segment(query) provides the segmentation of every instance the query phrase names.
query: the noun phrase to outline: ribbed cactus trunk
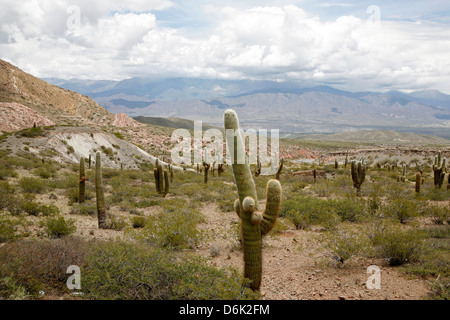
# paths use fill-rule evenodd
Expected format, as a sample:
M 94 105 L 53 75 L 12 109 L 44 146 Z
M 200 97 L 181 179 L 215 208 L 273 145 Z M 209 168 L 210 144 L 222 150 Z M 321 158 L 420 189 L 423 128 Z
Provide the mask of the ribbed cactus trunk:
M 402 167 L 402 172 L 401 181 L 404 182 L 406 181 L 406 164 L 403 164 Z
M 232 110 L 227 110 L 224 115 L 225 130 L 231 129 L 235 131 L 236 135 L 232 141 L 227 140 L 229 151 L 233 150 L 234 157 L 232 167 L 239 198 L 235 201 L 234 208 L 241 220 L 242 242 L 244 254 L 244 276 L 251 280 L 250 287 L 254 290 L 259 290 L 261 285 L 262 277 L 262 237 L 272 229 L 278 216 L 281 200 L 281 186 L 278 180 L 271 179 L 267 185 L 267 201 L 266 208 L 264 213 L 259 212 L 256 188 L 247 159 L 245 159 L 245 163 L 238 163 L 238 154 L 245 155 L 245 146 L 242 137 L 239 132 L 239 124 L 237 114 Z
M 353 182 L 353 184 L 357 191 L 357 196 L 361 196 L 361 186 L 364 181 L 365 177 L 366 164 L 361 161 L 355 162 L 357 161 L 352 161 L 351 164 L 351 174 Z
M 162 165 L 159 162 L 159 160 L 156 160 L 154 171 L 154 175 L 155 181 L 156 191 L 164 197 L 169 193 L 170 185 L 170 178 L 168 170 L 163 169 Z
M 205 162 L 203 162 L 204 174 L 204 183 L 207 184 L 208 180 L 208 173 L 210 169 L 211 165 Z
M 80 159 L 79 179 L 79 203 L 84 203 L 85 201 L 85 189 L 86 177 L 87 179 L 85 172 L 85 160 L 83 156 Z
M 281 171 L 282 171 L 284 163 L 284 158 L 281 158 L 280 164 L 278 170 L 276 174 L 276 179 L 279 180 L 280 180 Z
M 434 180 L 435 189 L 436 188 L 441 188 L 445 178 L 446 166 L 446 161 L 445 157 L 441 162 L 441 152 L 439 149 L 438 154 L 435 158 L 435 162 L 433 166 Z
M 96 155 L 96 159 L 95 168 L 96 166 L 95 175 L 95 182 L 96 194 L 97 206 L 98 224 L 100 229 L 106 229 L 107 227 L 106 216 L 106 212 L 104 198 L 103 183 L 102 178 L 101 159 L 101 155 L 99 151 Z
M 420 193 L 420 189 L 421 185 L 422 176 L 421 172 L 417 172 L 415 176 L 415 191 L 418 193 Z

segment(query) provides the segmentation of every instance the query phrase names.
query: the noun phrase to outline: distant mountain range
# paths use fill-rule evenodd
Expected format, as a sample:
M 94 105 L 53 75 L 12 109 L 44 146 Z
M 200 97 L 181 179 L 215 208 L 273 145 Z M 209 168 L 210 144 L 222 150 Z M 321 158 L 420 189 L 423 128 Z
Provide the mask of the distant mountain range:
M 295 82 L 254 81 L 250 80 L 224 80 L 179 78 L 167 79 L 134 78 L 121 81 L 101 81 L 46 79 L 50 83 L 88 96 L 112 113 L 124 113 L 132 117 L 144 116 L 149 117 L 174 117 L 192 120 L 201 120 L 211 125 L 222 126 L 223 111 L 230 107 L 237 111 L 244 128 L 280 129 L 282 133 L 329 133 L 360 130 L 393 130 L 436 135 L 450 139 L 450 96 L 438 91 L 429 90 L 406 93 L 396 91 L 384 93 L 374 92 L 347 92 L 327 86 L 308 87 Z

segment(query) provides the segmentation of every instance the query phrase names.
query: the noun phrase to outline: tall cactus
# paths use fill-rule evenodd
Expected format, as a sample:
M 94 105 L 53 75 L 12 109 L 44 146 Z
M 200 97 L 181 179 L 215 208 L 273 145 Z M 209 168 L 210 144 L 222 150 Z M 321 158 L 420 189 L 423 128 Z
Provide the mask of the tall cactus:
M 361 194 L 361 186 L 364 181 L 365 177 L 366 165 L 363 161 L 359 161 L 353 160 L 351 163 L 351 174 L 353 182 L 354 187 L 357 189 L 357 195 L 360 196 Z
M 156 191 L 164 197 L 169 193 L 170 185 L 169 173 L 168 170 L 163 169 L 162 165 L 160 164 L 158 158 L 155 163 L 154 174 L 155 181 Z
M 79 179 L 79 203 L 84 203 L 85 201 L 85 187 L 87 176 L 86 178 L 85 169 L 85 160 L 83 156 L 80 159 Z
M 284 162 L 284 158 L 281 158 L 280 163 L 278 170 L 276 174 L 276 180 L 280 181 L 278 180 L 280 180 L 280 175 L 283 168 Z
M 406 181 L 406 164 L 403 164 L 402 167 L 402 172 L 401 181 L 404 182 Z
M 247 158 L 245 158 L 245 163 L 241 164 L 237 162 L 237 158 L 238 154 L 245 154 L 245 144 L 239 131 L 239 123 L 237 115 L 233 110 L 227 110 L 224 115 L 225 130 L 230 129 L 235 131 L 236 135 L 232 141 L 227 141 L 229 150 L 233 150 L 234 157 L 232 165 L 233 174 L 239 197 L 234 204 L 235 211 L 241 220 L 242 240 L 244 255 L 244 276 L 251 280 L 250 287 L 254 290 L 259 290 L 262 278 L 262 236 L 266 235 L 273 227 L 278 216 L 281 202 L 282 191 L 280 181 L 273 179 L 269 180 L 266 191 L 267 197 L 266 209 L 262 214 L 258 209 L 258 202 L 256 189 L 252 174 Z
M 204 183 L 207 184 L 208 180 L 208 173 L 211 167 L 211 165 L 209 163 L 203 162 L 204 174 Z
M 418 171 L 415 176 L 415 191 L 418 193 L 420 193 L 420 189 L 421 185 L 422 175 L 420 171 Z
M 96 196 L 97 204 L 98 224 L 100 229 L 106 229 L 107 227 L 106 216 L 106 212 L 104 198 L 103 186 L 102 177 L 101 160 L 101 156 L 100 152 L 97 152 L 96 156 L 96 160 L 95 167 L 96 165 L 95 176 L 95 180 Z
M 439 149 L 437 157 L 436 155 L 435 158 L 435 162 L 433 166 L 434 180 L 435 189 L 436 188 L 441 188 L 444 181 L 446 169 L 446 161 L 445 157 L 441 162 L 441 152 Z

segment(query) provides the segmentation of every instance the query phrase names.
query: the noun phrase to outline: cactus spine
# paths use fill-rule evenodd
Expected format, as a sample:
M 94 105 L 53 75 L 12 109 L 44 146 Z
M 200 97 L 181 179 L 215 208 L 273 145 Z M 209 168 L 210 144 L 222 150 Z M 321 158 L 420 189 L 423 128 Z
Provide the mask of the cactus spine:
M 107 227 L 106 216 L 106 212 L 104 199 L 103 184 L 102 179 L 101 160 L 101 156 L 99 151 L 96 155 L 96 161 L 95 180 L 96 196 L 97 204 L 98 224 L 100 229 L 106 229 Z
M 85 189 L 86 177 L 87 179 L 85 172 L 85 160 L 83 156 L 80 159 L 79 179 L 79 203 L 84 203 L 85 201 Z
M 360 196 L 361 194 L 361 186 L 364 181 L 365 177 L 366 165 L 363 161 L 358 161 L 353 160 L 351 163 L 351 174 L 353 182 L 353 186 L 357 189 L 357 195 Z
M 267 185 L 267 201 L 264 213 L 259 212 L 257 194 L 255 185 L 250 168 L 246 157 L 244 164 L 237 164 L 237 154 L 245 154 L 245 146 L 241 135 L 239 131 L 239 124 L 237 114 L 232 110 L 227 110 L 224 115 L 225 130 L 230 129 L 234 130 L 236 135 L 232 141 L 227 141 L 229 150 L 234 150 L 234 158 L 232 162 L 232 168 L 239 198 L 235 201 L 234 206 L 236 212 L 241 219 L 242 241 L 244 256 L 244 276 L 251 280 L 250 287 L 254 290 L 259 290 L 261 284 L 262 274 L 262 237 L 270 231 L 274 225 L 279 213 L 282 191 L 280 182 L 272 178 Z
M 418 193 L 420 193 L 420 189 L 422 177 L 422 175 L 420 171 L 416 173 L 415 178 L 415 191 Z

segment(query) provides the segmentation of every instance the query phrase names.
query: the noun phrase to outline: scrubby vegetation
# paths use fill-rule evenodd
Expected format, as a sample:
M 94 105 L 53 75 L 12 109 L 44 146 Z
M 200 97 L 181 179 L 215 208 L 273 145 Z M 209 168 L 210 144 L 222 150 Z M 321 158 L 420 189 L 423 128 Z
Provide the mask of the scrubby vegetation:
M 208 246 L 206 258 L 196 252 L 217 234 L 216 226 L 205 228 L 207 221 L 204 210 L 214 208 L 217 215 L 234 215 L 234 202 L 238 195 L 231 170 L 228 166 L 220 176 L 209 173 L 208 181 L 204 184 L 204 174 L 189 170 L 175 171 L 165 197 L 156 189 L 153 164 L 145 163 L 137 170 L 102 168 L 106 228 L 100 232 L 98 225 L 94 167 L 85 169 L 84 203 L 80 203 L 79 164 L 62 164 L 32 156 L 30 152 L 23 151 L 13 154 L 4 149 L 0 154 L 0 244 L 0 299 L 39 299 L 39 291 L 50 292 L 56 296 L 71 294 L 65 285 L 68 265 L 79 265 L 82 271 L 84 299 L 256 299 L 262 297 L 248 288 L 250 284 L 239 270 L 214 266 L 211 261 L 229 252 L 216 245 Z M 317 248 L 327 260 L 329 268 L 344 269 L 358 259 L 366 259 L 426 281 L 431 294 L 430 299 L 448 299 L 450 272 L 450 192 L 444 183 L 441 188 L 435 187 L 432 166 L 422 166 L 424 180 L 419 192 L 415 192 L 415 173 L 408 169 L 402 182 L 402 167 L 386 167 L 391 162 L 368 162 L 365 181 L 356 189 L 351 177 L 350 164 L 336 168 L 334 163 L 316 165 L 296 164 L 286 161 L 280 177 L 283 193 L 279 217 L 268 237 L 279 237 L 291 232 L 317 235 L 321 240 Z M 229 226 L 227 237 L 230 250 L 243 251 L 239 223 Z M 265 199 L 267 183 L 272 176 L 253 176 L 259 201 Z M 314 170 L 326 173 L 314 180 L 312 175 L 292 175 L 292 172 Z M 101 152 L 103 156 L 110 156 L 110 149 L 104 148 Z

